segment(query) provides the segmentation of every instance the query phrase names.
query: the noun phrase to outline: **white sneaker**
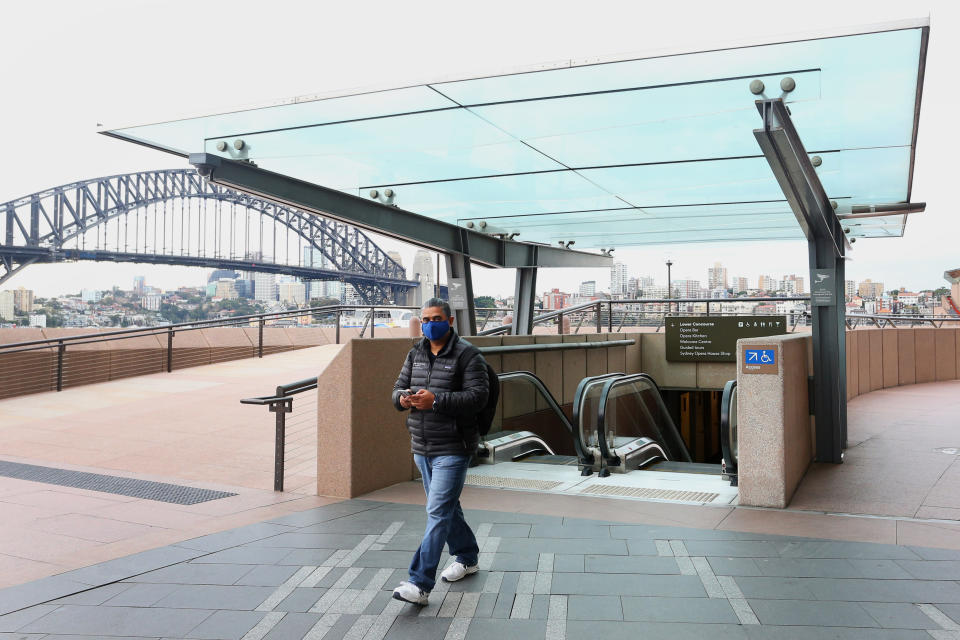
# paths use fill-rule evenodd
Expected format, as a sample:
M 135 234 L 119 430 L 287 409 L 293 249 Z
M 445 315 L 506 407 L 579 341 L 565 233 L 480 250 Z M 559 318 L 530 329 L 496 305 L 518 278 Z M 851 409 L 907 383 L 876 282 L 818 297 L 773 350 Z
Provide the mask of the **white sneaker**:
M 477 573 L 479 569 L 478 565 L 467 566 L 458 561 L 453 561 L 441 574 L 441 579 L 447 582 L 455 582 L 465 577 L 465 576 Z
M 393 592 L 393 598 L 399 600 L 414 604 L 423 606 L 428 604 L 429 593 L 422 590 L 416 585 L 407 581 L 403 581 Z

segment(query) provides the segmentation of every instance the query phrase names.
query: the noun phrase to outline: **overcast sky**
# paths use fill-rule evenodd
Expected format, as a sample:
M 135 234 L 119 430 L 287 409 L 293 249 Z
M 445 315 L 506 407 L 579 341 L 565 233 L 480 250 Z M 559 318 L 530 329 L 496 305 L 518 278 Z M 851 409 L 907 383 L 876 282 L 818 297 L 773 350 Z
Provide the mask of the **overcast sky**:
M 146 1 L 35 2 L 0 2 L 0 87 L 0 139 L 6 151 L 0 157 L 0 203 L 70 181 L 138 170 L 187 166 L 180 158 L 95 134 L 97 122 L 112 127 L 217 111 L 300 95 L 376 85 L 398 85 L 471 72 L 488 72 L 562 59 L 649 52 L 665 47 L 698 50 L 715 45 L 746 43 L 770 36 L 930 16 L 931 30 L 912 200 L 928 202 L 927 212 L 911 218 L 904 238 L 857 242 L 847 269 L 848 278 L 882 280 L 887 287 L 941 287 L 943 270 L 960 266 L 960 221 L 955 210 L 958 86 L 955 67 L 960 51 L 960 13 L 955 2 L 910 2 L 900 1 L 769 3 L 723 1 L 658 3 L 638 2 L 432 2 Z M 807 274 L 806 242 L 769 243 L 688 245 L 616 251 L 635 275 L 649 274 L 665 282 L 665 258 L 674 260 L 673 277 L 706 280 L 706 268 L 719 259 L 733 276 L 746 276 L 754 285 L 758 275 Z M 131 287 L 134 274 L 145 274 L 148 283 L 162 287 L 203 284 L 209 271 L 181 267 L 81 263 L 31 266 L 2 286 L 32 288 L 42 295 L 76 292 L 82 287 Z M 537 289 L 575 289 L 581 280 L 595 279 L 601 287 L 609 286 L 608 270 L 543 270 Z M 476 270 L 476 293 L 512 293 L 513 272 Z M 384 240 L 381 247 L 400 250 L 409 268 L 415 248 Z M 883 100 L 883 96 L 869 95 L 862 100 Z

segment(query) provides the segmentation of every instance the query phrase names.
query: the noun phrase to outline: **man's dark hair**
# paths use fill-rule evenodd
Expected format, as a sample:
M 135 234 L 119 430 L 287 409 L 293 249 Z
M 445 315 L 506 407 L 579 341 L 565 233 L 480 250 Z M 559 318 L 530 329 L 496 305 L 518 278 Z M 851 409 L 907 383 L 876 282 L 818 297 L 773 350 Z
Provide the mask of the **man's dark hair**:
M 421 310 L 433 307 L 440 307 L 447 318 L 451 317 L 452 311 L 448 302 L 439 298 L 431 298 L 422 304 Z

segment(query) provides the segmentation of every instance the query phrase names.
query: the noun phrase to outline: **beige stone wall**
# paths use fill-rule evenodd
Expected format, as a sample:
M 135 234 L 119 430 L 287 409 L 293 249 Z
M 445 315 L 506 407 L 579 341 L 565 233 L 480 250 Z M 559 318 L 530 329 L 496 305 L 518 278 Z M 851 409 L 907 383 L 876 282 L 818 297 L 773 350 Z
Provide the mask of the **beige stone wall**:
M 414 341 L 408 338 L 351 341 L 318 377 L 318 495 L 353 497 L 415 477 L 405 419 L 407 414 L 396 411 L 390 400 L 393 386 L 405 356 Z M 485 358 L 497 372 L 524 370 L 537 374 L 561 405 L 571 403 L 577 385 L 584 376 L 614 371 L 639 372 L 642 349 L 637 334 L 604 334 L 472 337 L 467 339 L 479 347 L 522 344 L 634 339 L 636 344 L 626 347 L 555 352 L 491 354 Z M 506 418 L 532 413 L 545 408 L 528 385 L 503 385 L 494 429 Z
M 924 327 L 920 328 L 857 329 L 846 332 L 847 400 L 875 390 L 905 385 L 956 379 L 960 378 L 960 329 Z
M 67 346 L 63 363 L 63 388 L 166 371 L 167 362 L 167 335 L 161 334 L 85 344 Z M 218 327 L 174 333 L 172 363 L 174 370 L 231 360 L 257 356 L 258 328 Z M 57 348 L 51 347 L 22 353 L 0 353 L 0 398 L 10 397 L 54 390 L 56 386 Z M 266 327 L 264 331 L 264 355 L 334 343 L 336 329 Z M 15 328 L 0 330 L 0 345 L 97 333 L 103 333 L 104 329 Z M 404 334 L 406 329 L 381 329 L 377 333 L 377 338 Z M 344 330 L 341 334 L 341 341 L 355 337 L 358 330 Z
M 738 374 L 738 437 L 739 455 L 738 464 L 740 505 L 785 508 L 813 458 L 812 422 L 809 412 L 808 398 L 809 352 L 811 338 L 809 334 L 790 334 L 782 336 L 744 339 L 738 340 L 738 345 L 774 345 L 777 350 L 778 374 Z

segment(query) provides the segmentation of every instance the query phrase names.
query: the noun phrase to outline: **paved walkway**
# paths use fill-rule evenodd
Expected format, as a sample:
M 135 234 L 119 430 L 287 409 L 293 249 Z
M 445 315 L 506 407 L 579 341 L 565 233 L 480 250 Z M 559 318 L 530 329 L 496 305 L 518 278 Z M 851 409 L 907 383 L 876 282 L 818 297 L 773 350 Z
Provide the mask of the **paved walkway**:
M 456 584 L 439 584 L 425 609 L 392 600 L 390 590 L 401 580 L 426 521 L 420 505 L 353 500 L 316 508 L 0 591 L 0 638 L 101 638 L 312 639 L 550 639 L 602 637 L 616 639 L 746 638 L 956 639 L 960 625 L 960 551 L 767 535 L 471 509 L 466 513 L 481 542 L 481 572 Z
M 299 438 L 295 473 L 287 473 L 287 493 L 273 493 L 274 417 L 264 407 L 239 404 L 241 397 L 269 395 L 277 385 L 317 375 L 340 347 L 331 345 L 132 378 L 0 401 L 0 460 L 225 491 L 238 495 L 193 505 L 173 504 L 64 486 L 0 477 L 0 587 L 8 586 L 201 535 L 332 502 L 316 495 L 316 448 L 306 457 L 302 437 L 315 437 L 315 392 L 301 395 L 295 403 L 287 437 Z
M 960 380 L 898 387 L 874 392 L 853 399 L 848 406 L 848 444 L 843 465 L 813 464 L 790 504 L 791 509 L 913 517 L 927 519 L 960 520 Z

